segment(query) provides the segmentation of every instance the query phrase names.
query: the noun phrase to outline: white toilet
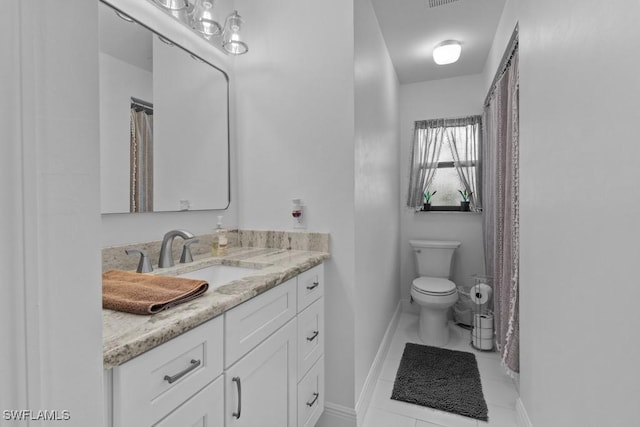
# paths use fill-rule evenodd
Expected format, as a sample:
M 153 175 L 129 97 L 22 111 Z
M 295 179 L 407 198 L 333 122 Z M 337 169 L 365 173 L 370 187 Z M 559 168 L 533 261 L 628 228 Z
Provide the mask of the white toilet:
M 455 284 L 450 280 L 453 256 L 456 248 L 460 246 L 462 242 L 454 241 L 424 240 L 409 240 L 415 255 L 417 269 L 419 277 L 413 280 L 411 290 L 411 295 L 414 301 L 420 306 L 419 337 L 426 345 L 442 347 L 449 342 L 449 330 L 447 324 L 447 316 L 448 310 L 458 299 L 458 292 Z

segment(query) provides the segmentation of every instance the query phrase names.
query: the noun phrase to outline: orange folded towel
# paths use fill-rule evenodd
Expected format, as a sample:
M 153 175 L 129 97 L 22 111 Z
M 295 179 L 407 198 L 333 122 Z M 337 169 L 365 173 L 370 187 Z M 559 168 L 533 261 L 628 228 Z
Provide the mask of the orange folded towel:
M 143 274 L 128 271 L 110 270 L 102 274 L 103 308 L 138 314 L 153 314 L 170 308 L 176 305 L 189 301 L 202 295 L 208 288 L 209 284 L 205 281 L 174 277 Z

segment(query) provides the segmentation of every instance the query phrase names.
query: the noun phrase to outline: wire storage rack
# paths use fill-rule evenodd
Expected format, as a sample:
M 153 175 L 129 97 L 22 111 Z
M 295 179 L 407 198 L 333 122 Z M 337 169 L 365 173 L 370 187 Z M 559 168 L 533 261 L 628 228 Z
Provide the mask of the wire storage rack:
M 477 350 L 490 351 L 494 351 L 494 332 L 493 297 L 492 277 L 480 275 L 474 275 L 474 286 L 471 287 L 469 294 L 472 304 L 471 346 Z

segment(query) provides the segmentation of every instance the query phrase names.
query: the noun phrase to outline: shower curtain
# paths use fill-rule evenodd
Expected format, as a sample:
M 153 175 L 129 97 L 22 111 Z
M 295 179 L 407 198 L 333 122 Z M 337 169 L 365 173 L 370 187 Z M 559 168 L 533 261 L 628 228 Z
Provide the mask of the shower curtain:
M 153 212 L 153 116 L 151 111 L 132 107 L 130 114 L 130 201 L 130 212 Z
M 483 182 L 484 192 L 483 228 L 485 244 L 485 260 L 487 275 L 493 277 L 496 342 L 503 364 L 512 376 L 519 372 L 519 269 L 519 204 L 518 200 L 519 182 L 519 86 L 517 37 L 506 58 L 504 72 L 498 77 L 485 105 L 483 121 L 485 125 Z

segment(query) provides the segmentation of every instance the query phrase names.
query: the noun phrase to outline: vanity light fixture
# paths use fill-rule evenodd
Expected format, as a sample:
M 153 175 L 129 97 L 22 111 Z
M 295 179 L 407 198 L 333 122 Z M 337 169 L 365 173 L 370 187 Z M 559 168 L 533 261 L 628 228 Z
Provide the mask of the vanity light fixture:
M 220 24 L 215 20 L 213 12 L 214 0 L 195 0 L 192 11 L 190 13 L 190 19 L 192 28 L 208 40 L 213 36 L 220 34 L 222 30 Z
M 244 22 L 236 10 L 226 18 L 224 33 L 221 26 L 215 18 L 214 10 L 215 0 L 150 0 L 173 17 L 191 28 L 201 36 L 207 40 L 218 46 L 222 46 L 224 52 L 233 55 L 242 55 L 248 51 L 248 47 L 246 43 L 240 39 L 240 30 Z
M 232 14 L 227 17 L 223 37 L 223 43 L 222 45 L 226 52 L 233 55 L 241 55 L 247 53 L 248 47 L 246 43 L 242 41 L 239 34 L 243 23 L 244 22 L 236 10 Z
M 173 11 L 177 11 L 181 10 L 186 9 L 188 8 L 189 4 L 187 0 L 155 0 L 159 5 L 166 9 Z
M 435 63 L 439 65 L 444 65 L 454 63 L 459 59 L 461 51 L 461 43 L 457 41 L 453 40 L 447 40 L 438 44 L 433 50 L 433 58 Z

